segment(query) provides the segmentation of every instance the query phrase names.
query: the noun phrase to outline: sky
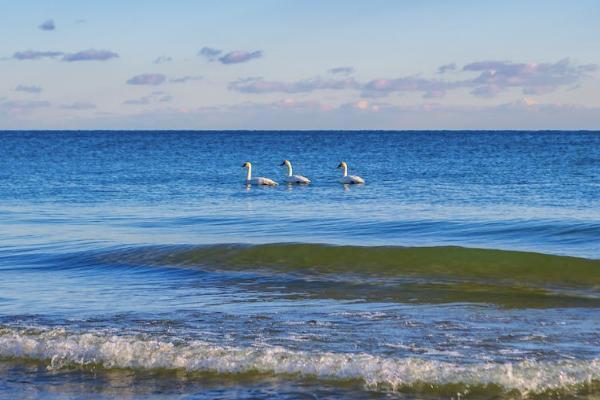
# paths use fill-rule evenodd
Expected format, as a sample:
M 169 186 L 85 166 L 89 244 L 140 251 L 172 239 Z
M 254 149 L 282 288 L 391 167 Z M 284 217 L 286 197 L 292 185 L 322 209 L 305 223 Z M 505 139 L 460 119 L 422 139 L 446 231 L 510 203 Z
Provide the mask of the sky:
M 0 129 L 416 129 L 600 129 L 600 2 L 596 0 L 412 1 L 386 0 L 285 0 L 123 1 L 105 0 L 101 2 L 63 1 L 0 0 Z

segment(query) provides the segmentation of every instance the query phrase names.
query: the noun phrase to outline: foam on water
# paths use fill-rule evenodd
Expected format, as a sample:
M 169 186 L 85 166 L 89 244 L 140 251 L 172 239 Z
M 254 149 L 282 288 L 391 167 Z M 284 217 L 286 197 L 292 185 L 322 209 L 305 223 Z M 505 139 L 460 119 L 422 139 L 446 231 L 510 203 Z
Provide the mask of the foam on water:
M 184 370 L 188 372 L 207 372 L 233 374 L 253 372 L 271 374 L 293 374 L 324 379 L 361 380 L 367 387 L 397 390 L 416 390 L 420 387 L 425 387 L 429 390 L 450 385 L 458 385 L 465 388 L 495 386 L 507 391 L 516 390 L 523 394 L 553 391 L 565 391 L 591 384 L 600 380 L 600 359 L 543 361 L 528 360 L 512 363 L 488 363 L 459 364 L 415 358 L 389 358 L 362 353 L 345 353 L 296 351 L 276 346 L 232 347 L 194 340 L 154 338 L 146 336 L 118 335 L 108 331 L 96 331 L 73 333 L 61 328 L 45 329 L 1 328 L 0 333 L 0 359 L 22 358 L 48 362 L 50 368 L 60 368 L 68 366 L 101 366 L 105 368 L 116 368 Z

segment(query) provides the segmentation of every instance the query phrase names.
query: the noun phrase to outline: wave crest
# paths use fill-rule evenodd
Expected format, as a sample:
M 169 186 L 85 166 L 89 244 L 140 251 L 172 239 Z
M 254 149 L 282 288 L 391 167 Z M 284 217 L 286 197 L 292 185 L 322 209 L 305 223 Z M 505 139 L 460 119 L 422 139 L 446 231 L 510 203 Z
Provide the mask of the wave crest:
M 597 386 L 600 379 L 600 360 L 523 361 L 514 363 L 477 363 L 462 365 L 442 361 L 413 358 L 386 358 L 365 353 L 342 353 L 297 351 L 279 347 L 238 347 L 217 345 L 202 341 L 169 340 L 142 336 L 116 335 L 110 332 L 94 332 L 70 333 L 63 329 L 33 330 L 2 328 L 0 332 L 0 359 L 22 358 L 48 362 L 51 368 L 59 368 L 67 366 L 101 366 L 105 368 L 159 369 L 232 374 L 255 372 L 265 374 L 292 374 L 323 379 L 360 380 L 369 388 L 376 388 L 409 391 L 420 391 L 451 386 L 465 389 L 487 387 L 495 387 L 505 391 L 518 391 L 523 394 L 553 391 L 568 391 L 582 387 Z
M 349 273 L 403 276 L 418 276 L 485 279 L 502 280 L 526 284 L 551 284 L 595 288 L 600 287 L 600 260 L 527 252 L 445 246 L 434 247 L 362 246 L 338 246 L 318 244 L 285 244 L 241 245 L 231 244 L 190 247 L 146 247 L 105 254 L 103 259 L 113 262 L 137 264 L 155 264 L 187 267 L 200 266 L 209 266 L 226 269 L 264 268 L 295 272 L 300 271 L 319 273 Z

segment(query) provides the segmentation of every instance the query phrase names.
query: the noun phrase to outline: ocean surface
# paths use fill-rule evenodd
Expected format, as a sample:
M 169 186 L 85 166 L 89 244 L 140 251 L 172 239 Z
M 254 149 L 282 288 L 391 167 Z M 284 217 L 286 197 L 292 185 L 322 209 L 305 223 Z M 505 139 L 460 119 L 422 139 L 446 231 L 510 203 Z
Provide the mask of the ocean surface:
M 341 399 L 600 399 L 600 132 L 59 132 L 0 132 L 0 399 Z M 253 162 L 253 174 L 281 181 L 279 187 L 245 187 L 243 162 Z M 294 171 L 314 181 L 308 186 L 285 186 L 282 159 L 292 160 Z M 347 186 L 339 184 L 339 161 L 348 161 L 350 173 L 362 176 L 367 184 Z

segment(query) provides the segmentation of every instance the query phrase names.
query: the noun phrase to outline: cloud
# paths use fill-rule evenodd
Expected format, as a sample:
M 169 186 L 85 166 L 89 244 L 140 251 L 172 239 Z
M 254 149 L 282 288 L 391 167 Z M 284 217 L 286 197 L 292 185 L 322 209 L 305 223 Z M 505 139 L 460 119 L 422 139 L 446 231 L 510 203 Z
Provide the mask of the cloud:
M 255 51 L 247 51 L 237 50 L 228 52 L 220 57 L 224 50 L 208 47 L 203 47 L 197 54 L 206 58 L 210 61 L 218 61 L 223 64 L 227 65 L 232 64 L 244 63 L 253 59 L 261 58 L 263 55 L 262 51 L 259 50 Z
M 51 31 L 55 30 L 55 24 L 53 20 L 52 19 L 48 19 L 38 26 L 40 30 Z
M 228 86 L 229 90 L 237 91 L 243 93 L 251 93 L 255 94 L 268 93 L 301 93 L 312 92 L 318 90 L 332 90 L 355 89 L 359 86 L 353 78 L 341 79 L 329 79 L 325 80 L 320 78 L 316 78 L 292 82 L 270 81 L 266 81 L 261 77 L 251 78 L 239 79 L 230 83 Z
M 239 79 L 230 83 L 228 88 L 235 91 L 254 94 L 271 93 L 303 93 L 321 90 L 347 90 L 351 89 L 359 91 L 362 97 L 371 98 L 406 93 L 419 93 L 425 99 L 441 98 L 450 90 L 467 89 L 476 97 L 493 97 L 512 87 L 520 88 L 525 95 L 537 95 L 551 92 L 561 87 L 571 87 L 599 69 L 596 64 L 577 65 L 565 58 L 555 63 L 526 64 L 492 61 L 476 62 L 465 65 L 462 69 L 466 75 L 471 72 L 479 72 L 477 77 L 452 80 L 426 78 L 418 75 L 396 78 L 385 78 L 362 82 L 357 81 L 352 78 L 340 79 L 332 79 L 314 78 L 287 82 L 266 80 L 261 77 Z M 447 64 L 438 68 L 438 72 L 444 73 L 457 68 L 455 64 Z
M 96 105 L 92 103 L 88 102 L 78 102 L 80 101 L 61 105 L 60 107 L 61 109 L 74 110 L 84 110 L 95 109 Z
M 172 57 L 168 56 L 161 56 L 159 57 L 158 57 L 152 62 L 156 64 L 161 64 L 171 62 L 173 61 Z
M 364 97 L 382 97 L 397 92 L 422 92 L 424 98 L 435 98 L 442 97 L 447 90 L 462 86 L 463 82 L 450 82 L 413 77 L 394 79 L 381 79 L 370 81 L 366 83 L 360 83 L 353 78 L 335 79 L 312 78 L 304 80 L 288 82 L 276 81 L 267 81 L 260 77 L 239 79 L 232 82 L 227 87 L 231 90 L 243 93 L 259 94 L 268 93 L 306 93 L 321 90 L 359 90 Z
M 330 74 L 349 75 L 353 73 L 354 73 L 354 68 L 350 66 L 344 66 L 340 67 L 337 67 L 329 69 L 328 71 Z
M 64 52 L 54 51 L 44 51 L 28 50 L 26 51 L 14 52 L 13 58 L 17 60 L 37 60 L 45 58 L 56 58 L 64 55 Z
M 490 84 L 490 85 L 483 86 L 479 86 L 473 89 L 472 89 L 470 93 L 476 96 L 481 97 L 485 97 L 490 98 L 494 97 L 499 94 L 502 90 L 503 89 L 499 86 L 494 84 Z
M 571 86 L 598 69 L 596 64 L 576 65 L 566 58 L 553 63 L 530 64 L 499 61 L 487 61 L 475 62 L 465 65 L 461 70 L 465 72 L 476 72 L 480 74 L 474 78 L 450 81 L 446 80 L 429 79 L 416 76 L 393 79 L 381 79 L 370 81 L 363 86 L 363 95 L 372 97 L 385 95 L 396 92 L 422 92 L 424 98 L 438 98 L 443 96 L 447 91 L 456 89 L 469 88 L 472 95 L 480 97 L 493 97 L 510 88 L 520 88 L 524 94 L 532 95 L 552 92 L 563 86 Z M 455 64 L 447 64 L 438 68 L 438 73 L 444 73 L 457 68 Z
M 25 101 L 0 99 L 0 111 L 11 114 L 14 113 L 26 113 L 37 109 L 50 107 L 52 105 L 47 101 Z
M 379 79 L 370 81 L 362 86 L 362 94 L 366 97 L 382 97 L 394 93 L 419 92 L 425 98 L 438 98 L 443 97 L 448 90 L 459 88 L 465 85 L 465 81 L 448 81 L 422 78 L 417 76 L 408 77 L 393 79 Z
M 598 70 L 598 64 L 575 65 L 567 57 L 554 63 L 517 63 L 502 61 L 486 61 L 470 63 L 463 67 L 463 71 L 480 73 L 471 81 L 474 88 L 471 93 L 477 96 L 492 96 L 504 90 L 511 88 L 520 88 L 524 94 L 534 95 L 548 93 L 556 90 L 560 87 L 574 85 L 591 73 Z
M 373 103 L 364 99 L 362 99 L 355 102 L 347 103 L 340 105 L 339 109 L 349 109 L 358 111 L 363 112 L 378 112 L 387 108 L 394 107 L 384 103 Z
M 450 64 L 446 64 L 439 67 L 438 68 L 437 72 L 440 74 L 443 74 L 447 72 L 456 70 L 457 69 L 457 65 L 454 63 L 448 63 Z
M 150 104 L 150 97 L 146 96 L 141 98 L 135 99 L 124 100 L 123 104 L 128 105 L 143 105 Z
M 159 85 L 165 82 L 166 78 L 165 74 L 154 73 L 156 74 L 149 73 L 137 75 L 127 80 L 127 84 L 136 85 Z
M 232 51 L 219 58 L 219 61 L 223 64 L 232 64 L 243 63 L 249 61 L 253 59 L 260 58 L 262 57 L 262 51 L 254 51 L 250 52 L 244 51 Z
M 30 93 L 33 94 L 37 94 L 42 92 L 42 88 L 40 86 L 30 85 L 18 85 L 15 89 L 15 91 L 20 92 Z
M 88 49 L 74 53 L 69 54 L 65 54 L 62 60 L 67 62 L 90 61 L 104 61 L 120 57 L 117 53 L 111 51 L 105 50 Z
M 31 50 L 15 52 L 12 58 L 18 60 L 39 60 L 45 58 L 55 59 L 62 56 L 61 60 L 66 62 L 89 61 L 104 61 L 119 57 L 117 53 L 107 50 L 103 50 L 87 49 L 89 50 L 84 50 L 74 53 L 66 53 L 59 51 L 43 51 Z
M 163 103 L 172 101 L 173 97 L 167 93 L 160 91 L 154 91 L 150 95 L 144 96 L 140 98 L 134 99 L 130 99 L 123 102 L 123 104 L 130 105 L 145 105 L 158 102 Z
M 201 80 L 204 78 L 202 76 L 198 75 L 194 76 L 185 76 L 177 78 L 173 78 L 168 81 L 171 83 L 186 83 L 190 81 L 196 81 Z
M 202 56 L 210 60 L 210 61 L 214 61 L 222 52 L 222 50 L 214 48 L 208 47 L 203 47 L 198 53 L 199 56 Z
M 283 99 L 283 100 L 269 104 L 266 106 L 278 110 L 295 110 L 296 112 L 319 111 L 326 112 L 335 109 L 333 105 L 312 100 L 300 101 L 293 99 Z

